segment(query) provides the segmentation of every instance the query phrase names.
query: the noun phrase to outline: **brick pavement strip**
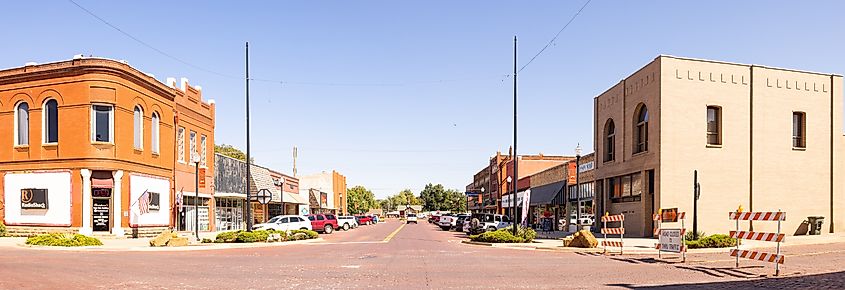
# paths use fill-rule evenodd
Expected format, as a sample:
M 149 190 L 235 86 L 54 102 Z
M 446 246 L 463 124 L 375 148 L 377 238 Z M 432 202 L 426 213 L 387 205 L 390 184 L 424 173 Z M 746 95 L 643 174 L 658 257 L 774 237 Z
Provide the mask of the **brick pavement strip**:
M 0 289 L 58 289 L 122 288 L 131 289 L 161 288 L 170 289 L 407 289 L 548 289 L 624 287 L 633 288 L 776 288 L 835 288 L 845 285 L 843 244 L 816 245 L 786 248 L 787 258 L 783 277 L 759 276 L 770 271 L 769 264 L 745 261 L 739 269 L 733 269 L 733 261 L 721 253 L 689 255 L 690 263 L 681 264 L 669 259 L 662 261 L 643 255 L 601 255 L 597 253 L 532 251 L 461 244 L 463 234 L 446 232 L 425 224 L 404 226 L 401 231 L 396 231 L 403 224 L 393 221 L 347 232 L 325 235 L 322 242 L 275 247 L 225 249 L 205 251 L 137 252 L 45 251 L 14 247 L 0 248 Z M 388 242 L 382 241 L 393 232 L 397 234 Z

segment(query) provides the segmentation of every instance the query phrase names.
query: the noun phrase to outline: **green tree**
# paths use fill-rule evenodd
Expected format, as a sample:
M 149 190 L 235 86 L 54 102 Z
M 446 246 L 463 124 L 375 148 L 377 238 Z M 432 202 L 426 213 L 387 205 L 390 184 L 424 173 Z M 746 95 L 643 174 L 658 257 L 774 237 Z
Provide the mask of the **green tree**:
M 464 193 L 458 190 L 452 189 L 446 190 L 442 184 L 428 184 L 420 194 L 420 201 L 424 206 L 424 210 L 431 211 L 443 211 L 464 212 L 467 210 L 466 197 Z
M 357 214 L 362 214 L 368 212 L 372 208 L 379 206 L 380 205 L 376 202 L 374 194 L 369 190 L 362 186 L 356 186 L 347 190 L 347 209 L 350 213 Z
M 216 154 L 217 153 L 233 158 L 246 162 L 246 154 L 242 151 L 238 149 L 231 145 L 223 144 L 219 145 L 215 144 L 214 150 Z M 254 157 L 251 157 L 250 160 L 253 165 L 255 160 Z

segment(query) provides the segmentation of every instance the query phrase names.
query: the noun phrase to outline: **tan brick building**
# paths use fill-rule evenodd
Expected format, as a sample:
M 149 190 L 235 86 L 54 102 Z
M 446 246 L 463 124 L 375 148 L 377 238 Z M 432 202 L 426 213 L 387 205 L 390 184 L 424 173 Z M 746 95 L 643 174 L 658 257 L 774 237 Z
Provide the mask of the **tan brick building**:
M 786 211 L 788 218 L 783 229 L 786 234 L 802 234 L 801 225 L 807 216 L 825 216 L 825 232 L 841 231 L 845 205 L 843 193 L 843 111 L 842 76 L 760 66 L 665 56 L 659 57 L 595 98 L 594 115 L 597 195 L 602 197 L 598 204 L 599 212 L 626 213 L 626 232 L 632 236 L 650 236 L 653 228 L 650 216 L 661 208 L 675 208 L 687 212 L 688 226 L 692 222 L 693 200 L 693 172 L 697 169 L 701 186 L 698 214 L 699 230 L 709 234 L 726 233 L 735 227 L 727 214 L 742 205 L 746 211 Z M 776 231 L 774 223 L 754 222 L 754 231 Z

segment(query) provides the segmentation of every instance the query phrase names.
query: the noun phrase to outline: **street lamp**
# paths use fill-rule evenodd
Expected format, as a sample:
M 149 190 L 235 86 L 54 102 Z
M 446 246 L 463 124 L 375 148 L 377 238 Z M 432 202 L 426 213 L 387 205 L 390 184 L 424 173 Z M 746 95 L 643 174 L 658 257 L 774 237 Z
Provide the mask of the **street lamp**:
M 283 201 L 284 199 L 284 185 L 285 181 L 284 177 L 280 177 L 278 184 L 279 184 L 280 188 L 280 201 L 281 213 L 282 215 L 286 215 L 286 209 Z
M 511 205 L 512 205 L 511 209 L 511 213 L 512 219 L 511 221 L 513 225 L 514 231 L 514 235 L 516 235 L 516 190 L 516 186 L 513 186 L 514 189 L 511 196 Z M 513 178 L 509 175 L 506 180 L 509 186 L 512 184 Z
M 195 166 L 195 225 L 195 236 L 198 242 L 200 241 L 199 234 L 199 213 L 198 208 L 199 202 L 199 166 L 200 158 L 198 152 L 193 152 L 191 159 Z
M 581 222 L 580 215 L 581 217 L 581 207 L 580 184 L 580 169 L 581 147 L 579 142 L 575 148 L 576 160 L 576 200 L 577 204 L 576 209 L 577 213 L 576 214 L 576 231 L 580 230 Z

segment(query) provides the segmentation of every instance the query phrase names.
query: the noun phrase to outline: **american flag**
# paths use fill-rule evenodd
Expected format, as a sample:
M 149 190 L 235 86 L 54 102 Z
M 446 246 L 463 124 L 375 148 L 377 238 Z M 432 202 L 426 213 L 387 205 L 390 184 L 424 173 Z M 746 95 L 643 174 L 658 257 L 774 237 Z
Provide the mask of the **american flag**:
M 176 195 L 176 202 L 175 200 L 178 210 L 179 211 L 183 210 L 182 209 L 183 203 L 183 194 L 184 196 L 183 189 Z
M 144 191 L 144 192 L 140 197 L 138 201 L 139 201 L 139 210 L 141 215 L 148 213 L 149 213 L 150 197 L 150 195 L 148 191 Z

